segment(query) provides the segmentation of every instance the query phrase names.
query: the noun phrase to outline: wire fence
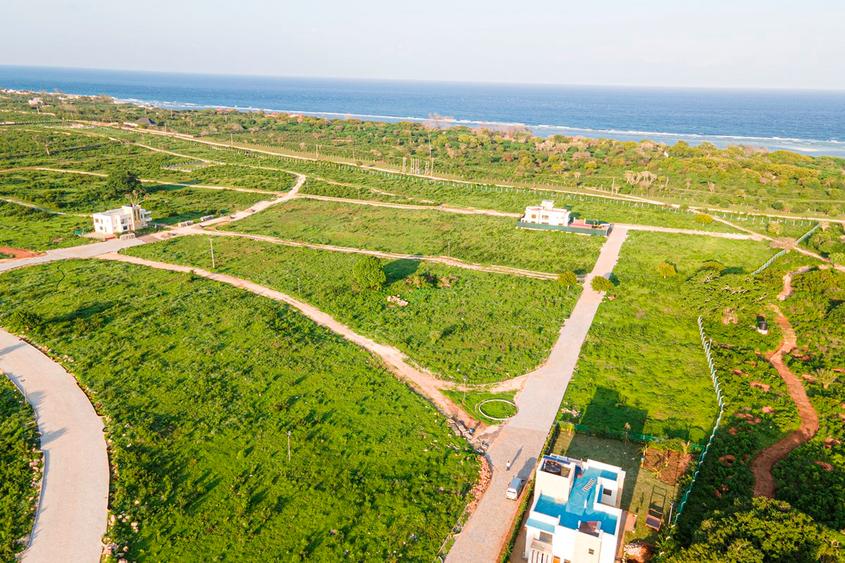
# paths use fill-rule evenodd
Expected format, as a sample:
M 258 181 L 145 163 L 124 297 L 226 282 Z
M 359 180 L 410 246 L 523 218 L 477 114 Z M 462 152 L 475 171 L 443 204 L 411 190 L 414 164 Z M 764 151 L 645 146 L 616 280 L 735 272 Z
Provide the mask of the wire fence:
M 681 497 L 672 524 L 676 524 L 683 511 L 685 505 L 698 477 L 703 463 L 714 440 L 724 412 L 724 399 L 716 370 L 711 353 L 712 340 L 707 337 L 704 330 L 702 317 L 698 316 L 698 326 L 701 340 L 710 370 L 710 373 L 719 407 L 719 413 L 708 440 L 699 457 L 696 467 L 689 484 Z
M 780 251 L 767 260 L 766 262 L 750 274 L 753 276 L 758 274 L 765 270 L 780 257 L 787 253 L 790 250 L 787 248 Z M 808 231 L 795 241 L 796 246 L 800 244 L 810 237 L 821 225 L 817 223 Z

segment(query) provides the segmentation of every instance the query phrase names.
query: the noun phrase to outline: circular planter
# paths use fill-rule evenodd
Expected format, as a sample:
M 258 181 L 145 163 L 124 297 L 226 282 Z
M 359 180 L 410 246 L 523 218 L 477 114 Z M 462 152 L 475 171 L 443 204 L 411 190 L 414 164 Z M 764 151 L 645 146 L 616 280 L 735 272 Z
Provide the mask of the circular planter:
M 514 416 L 518 410 L 514 402 L 506 399 L 492 398 L 494 399 L 487 399 L 480 402 L 476 405 L 476 409 L 480 414 L 489 419 L 499 422 L 505 421 Z M 512 415 L 505 417 L 499 417 L 493 416 L 484 411 L 483 406 L 492 403 L 503 403 L 509 405 L 514 409 L 514 413 Z

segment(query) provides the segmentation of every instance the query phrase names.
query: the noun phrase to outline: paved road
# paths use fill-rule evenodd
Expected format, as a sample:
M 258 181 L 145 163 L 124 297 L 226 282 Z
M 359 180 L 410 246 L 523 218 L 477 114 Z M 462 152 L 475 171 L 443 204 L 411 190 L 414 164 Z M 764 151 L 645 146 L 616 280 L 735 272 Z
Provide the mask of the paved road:
M 77 563 L 98 562 L 102 551 L 101 539 L 106 530 L 110 472 L 102 421 L 72 375 L 33 346 L 0 329 L 0 368 L 22 391 L 34 409 L 41 437 L 41 447 L 44 453 L 44 470 L 41 493 L 30 545 L 21 558 L 25 562 L 43 563 L 65 561 Z
M 122 249 L 144 244 L 145 240 L 141 238 L 121 240 L 115 239 L 107 241 L 60 249 L 50 250 L 40 255 L 27 258 L 0 261 L 0 273 L 14 269 L 52 262 L 58 260 L 81 258 L 90 258 L 110 252 L 116 252 Z
M 593 271 L 587 277 L 584 289 L 570 317 L 564 325 L 548 359 L 543 365 L 529 375 L 522 391 L 517 398 L 518 413 L 501 427 L 488 452 L 493 472 L 491 483 L 475 511 L 470 517 L 448 555 L 447 561 L 458 563 L 495 562 L 509 536 L 519 503 L 506 499 L 504 493 L 510 480 L 517 474 L 523 477 L 531 476 L 536 462 L 555 419 L 566 389 L 575 369 L 580 351 L 603 296 L 591 289 L 590 282 L 594 276 L 607 276 L 612 272 L 627 234 L 625 228 L 615 228 L 602 249 Z M 511 471 L 506 470 L 507 460 L 513 460 Z

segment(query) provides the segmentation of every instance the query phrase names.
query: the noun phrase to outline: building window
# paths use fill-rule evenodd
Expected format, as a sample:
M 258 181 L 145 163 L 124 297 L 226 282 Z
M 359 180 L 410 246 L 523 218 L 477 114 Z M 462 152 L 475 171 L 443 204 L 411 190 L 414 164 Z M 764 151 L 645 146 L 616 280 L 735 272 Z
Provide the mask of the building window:
M 588 550 L 588 554 L 590 555 L 594 555 L 594 549 L 590 548 Z

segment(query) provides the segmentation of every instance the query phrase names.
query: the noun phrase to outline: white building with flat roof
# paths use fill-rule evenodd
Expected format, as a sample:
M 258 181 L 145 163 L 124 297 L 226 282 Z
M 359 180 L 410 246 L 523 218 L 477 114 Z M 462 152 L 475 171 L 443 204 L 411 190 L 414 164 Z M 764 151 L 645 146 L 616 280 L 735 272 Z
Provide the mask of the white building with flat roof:
M 620 507 L 625 474 L 621 468 L 592 460 L 583 461 L 557 455 L 545 455 L 536 470 L 534 494 L 528 519 L 526 523 L 526 542 L 524 556 L 530 563 L 614 563 L 623 527 L 622 511 Z
M 539 206 L 527 206 L 521 222 L 528 223 L 556 226 L 565 226 L 569 224 L 571 219 L 569 210 L 564 208 L 554 208 L 554 201 L 548 200 L 543 200 Z
M 151 222 L 151 213 L 137 205 L 127 205 L 119 208 L 98 213 L 93 214 L 94 231 L 99 234 L 109 236 L 118 236 L 144 228 Z

